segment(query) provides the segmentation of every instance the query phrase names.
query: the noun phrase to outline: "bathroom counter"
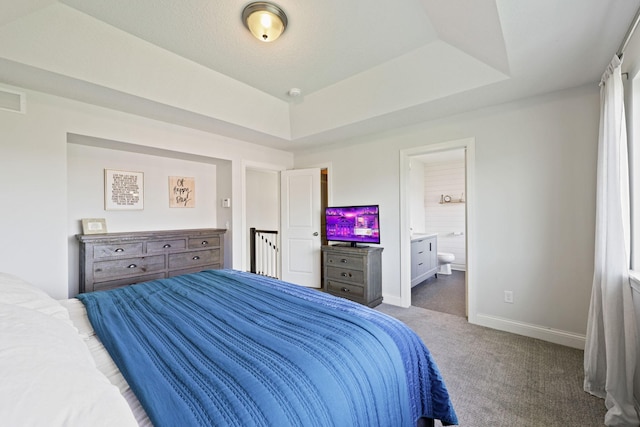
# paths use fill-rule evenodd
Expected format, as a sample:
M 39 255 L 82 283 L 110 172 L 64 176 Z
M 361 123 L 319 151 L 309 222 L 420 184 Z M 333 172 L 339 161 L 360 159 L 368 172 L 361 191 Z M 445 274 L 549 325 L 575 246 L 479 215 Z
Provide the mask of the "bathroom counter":
M 438 234 L 436 233 L 413 233 L 415 234 L 411 234 L 411 240 L 412 242 L 415 241 L 422 239 L 428 238 L 437 237 Z

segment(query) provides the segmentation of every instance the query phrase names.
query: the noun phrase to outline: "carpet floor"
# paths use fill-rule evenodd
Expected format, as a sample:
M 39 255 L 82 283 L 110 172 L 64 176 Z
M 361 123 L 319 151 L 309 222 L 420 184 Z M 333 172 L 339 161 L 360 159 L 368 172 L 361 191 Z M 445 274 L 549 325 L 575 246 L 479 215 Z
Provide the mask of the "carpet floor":
M 470 427 L 543 427 L 603 426 L 605 411 L 604 401 L 583 391 L 583 351 L 535 339 L 470 324 L 463 317 L 416 307 L 403 308 L 381 303 L 376 309 L 402 321 L 414 330 L 427 345 L 440 369 L 448 389 L 461 426 Z

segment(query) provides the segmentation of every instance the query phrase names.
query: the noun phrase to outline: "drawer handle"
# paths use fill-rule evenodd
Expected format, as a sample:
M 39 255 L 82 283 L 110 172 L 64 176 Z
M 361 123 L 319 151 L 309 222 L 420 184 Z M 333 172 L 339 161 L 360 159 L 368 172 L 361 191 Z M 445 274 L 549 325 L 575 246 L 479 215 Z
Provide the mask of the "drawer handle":
M 209 242 L 205 240 L 204 239 L 201 243 L 201 245 L 205 246 L 209 244 Z
M 342 272 L 341 275 L 343 277 L 352 277 L 352 274 L 350 273 Z
M 195 256 L 191 259 L 194 260 L 198 260 L 201 258 L 199 256 Z
M 166 245 L 163 245 L 163 248 L 167 249 L 165 248 L 171 248 L 171 245 L 169 244 L 164 244 Z
M 340 262 L 343 263 L 348 263 L 348 260 L 346 259 L 341 259 Z
M 342 287 L 341 290 L 343 292 L 350 292 L 350 290 L 348 288 L 344 287 Z
M 130 264 L 130 265 L 126 267 L 129 269 L 135 268 L 138 266 L 135 264 Z
M 423 263 L 419 263 L 418 265 L 423 265 Z
M 122 248 L 118 248 L 113 251 L 117 253 L 124 252 L 124 249 Z
M 421 251 L 417 253 L 422 254 L 425 253 L 423 252 L 425 251 Z

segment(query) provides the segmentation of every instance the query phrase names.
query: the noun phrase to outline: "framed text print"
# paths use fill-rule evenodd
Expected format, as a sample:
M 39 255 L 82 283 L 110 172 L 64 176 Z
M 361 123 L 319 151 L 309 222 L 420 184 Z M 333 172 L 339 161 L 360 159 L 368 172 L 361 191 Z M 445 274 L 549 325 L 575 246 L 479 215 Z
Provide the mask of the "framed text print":
M 144 207 L 144 192 L 143 173 L 105 169 L 105 210 L 142 210 Z

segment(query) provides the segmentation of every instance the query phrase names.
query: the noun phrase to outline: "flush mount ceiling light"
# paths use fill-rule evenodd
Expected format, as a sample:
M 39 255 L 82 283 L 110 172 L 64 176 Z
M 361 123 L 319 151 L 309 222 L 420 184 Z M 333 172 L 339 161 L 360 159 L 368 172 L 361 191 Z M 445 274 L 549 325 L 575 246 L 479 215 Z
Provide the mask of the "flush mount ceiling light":
M 274 4 L 266 2 L 254 2 L 246 6 L 242 13 L 242 19 L 244 24 L 256 38 L 264 42 L 270 42 L 276 40 L 284 31 L 287 25 L 287 18 L 283 10 Z

